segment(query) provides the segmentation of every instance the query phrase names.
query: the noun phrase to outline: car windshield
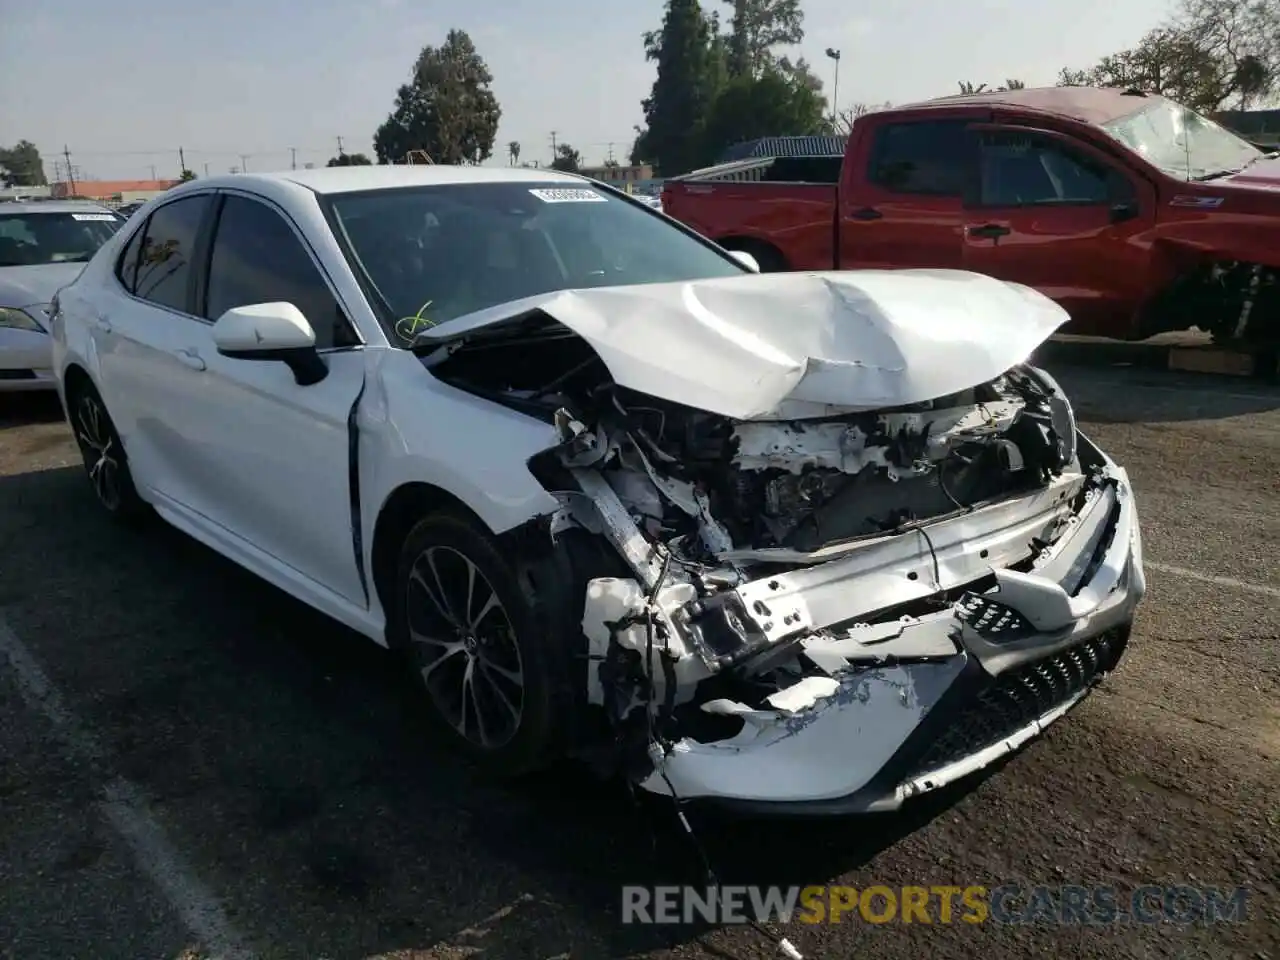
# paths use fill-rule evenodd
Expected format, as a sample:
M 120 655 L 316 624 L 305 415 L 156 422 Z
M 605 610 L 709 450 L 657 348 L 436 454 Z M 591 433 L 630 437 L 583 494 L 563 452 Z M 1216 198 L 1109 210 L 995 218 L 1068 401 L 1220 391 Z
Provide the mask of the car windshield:
M 1189 180 L 1202 179 L 1238 171 L 1262 155 L 1262 151 L 1218 124 L 1174 102 L 1161 99 L 1139 112 L 1101 124 L 1103 129 L 1165 172 Z
M 330 200 L 334 218 L 355 262 L 389 312 L 402 346 L 423 330 L 488 307 L 546 292 L 593 287 L 644 284 L 736 276 L 747 272 L 741 265 L 644 208 L 590 184 L 528 181 L 405 188 L 336 196 Z
M 13 214 L 0 213 L 0 267 L 31 266 L 62 262 L 86 262 L 119 228 L 125 221 L 112 213 L 91 210 L 83 212 L 32 212 Z

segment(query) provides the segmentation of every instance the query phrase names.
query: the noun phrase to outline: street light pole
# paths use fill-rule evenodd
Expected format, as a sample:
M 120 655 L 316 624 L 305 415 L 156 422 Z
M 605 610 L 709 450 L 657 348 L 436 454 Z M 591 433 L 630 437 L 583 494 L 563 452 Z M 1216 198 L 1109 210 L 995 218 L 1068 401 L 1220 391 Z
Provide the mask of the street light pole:
M 833 89 L 832 106 L 831 111 L 833 122 L 838 115 L 838 94 L 839 68 L 841 57 L 841 51 L 834 48 L 828 47 L 825 52 L 827 57 L 833 60 L 835 64 Z

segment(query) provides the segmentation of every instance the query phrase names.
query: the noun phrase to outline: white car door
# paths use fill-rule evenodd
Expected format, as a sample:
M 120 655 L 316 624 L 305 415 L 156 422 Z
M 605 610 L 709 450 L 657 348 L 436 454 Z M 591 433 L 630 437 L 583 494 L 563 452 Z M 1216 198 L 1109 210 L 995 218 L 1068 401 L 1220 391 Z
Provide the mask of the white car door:
M 367 605 L 353 547 L 349 418 L 364 384 L 365 359 L 360 339 L 311 248 L 285 213 L 264 199 L 230 191 L 222 196 L 209 250 L 207 279 L 199 284 L 197 312 L 202 316 L 202 333 L 194 352 L 203 368 L 194 374 L 182 418 L 187 505 L 208 521 L 313 582 L 362 608 Z M 329 371 L 323 381 L 302 386 L 284 362 L 231 359 L 215 351 L 211 324 L 230 308 L 268 302 L 292 302 L 316 330 L 316 345 Z
M 187 196 L 158 208 L 127 242 L 114 268 L 120 286 L 101 289 L 90 304 L 101 394 L 128 453 L 135 481 L 165 499 L 187 504 L 192 498 L 190 465 L 185 458 L 191 424 L 185 417 L 195 399 L 199 361 L 192 352 L 206 335 L 206 324 L 193 315 L 194 263 L 202 226 L 213 210 L 213 192 Z

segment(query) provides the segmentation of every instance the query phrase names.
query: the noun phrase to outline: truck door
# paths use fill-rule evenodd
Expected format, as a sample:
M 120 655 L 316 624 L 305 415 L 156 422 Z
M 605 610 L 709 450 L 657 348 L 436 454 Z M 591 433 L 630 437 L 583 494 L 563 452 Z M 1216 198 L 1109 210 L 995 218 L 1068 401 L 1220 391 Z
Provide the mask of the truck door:
M 1143 238 L 1154 218 L 1155 186 L 1105 153 L 1057 131 L 979 123 L 969 128 L 977 170 L 966 196 L 963 244 L 965 269 L 1031 286 L 1058 302 L 1072 315 L 1072 332 L 1126 337 L 1147 289 L 1149 246 Z
M 959 117 L 889 120 L 872 127 L 849 154 L 840 193 L 838 266 L 843 269 L 928 267 L 961 269 L 963 265 L 963 199 L 970 168 L 971 146 L 966 133 L 967 121 Z

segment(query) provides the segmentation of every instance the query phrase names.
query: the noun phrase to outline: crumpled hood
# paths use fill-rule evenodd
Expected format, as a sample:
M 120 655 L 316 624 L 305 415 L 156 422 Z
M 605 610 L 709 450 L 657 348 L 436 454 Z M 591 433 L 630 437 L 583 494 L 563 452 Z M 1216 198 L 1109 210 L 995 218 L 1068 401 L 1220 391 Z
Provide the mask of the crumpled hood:
M 75 280 L 86 266 L 84 262 L 62 262 L 28 266 L 0 267 L 0 306 L 13 307 L 25 307 L 49 303 L 57 291 Z
M 834 410 L 872 409 L 912 404 L 944 396 L 992 379 L 1024 360 L 1069 318 L 1063 309 L 1030 288 L 959 270 L 895 270 L 765 274 L 674 283 L 559 291 L 497 306 L 425 331 L 415 343 L 424 347 L 489 334 L 541 312 L 589 342 L 620 386 L 738 420 L 817 416 Z

